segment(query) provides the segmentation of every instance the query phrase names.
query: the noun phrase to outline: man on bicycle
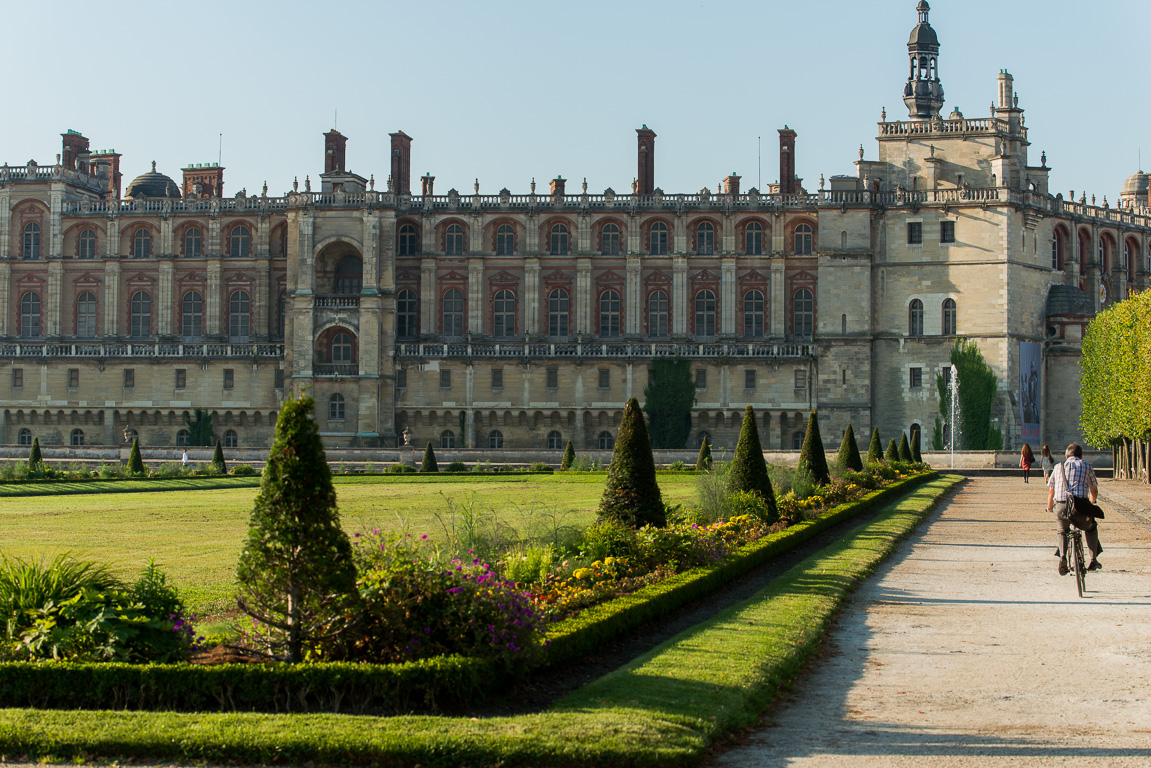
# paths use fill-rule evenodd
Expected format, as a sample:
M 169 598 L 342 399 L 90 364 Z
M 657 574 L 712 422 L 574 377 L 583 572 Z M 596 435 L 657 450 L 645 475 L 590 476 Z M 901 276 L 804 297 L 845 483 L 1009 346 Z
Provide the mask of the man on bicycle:
M 1072 442 L 1066 449 L 1064 462 L 1055 466 L 1048 480 L 1049 487 L 1047 509 L 1049 513 L 1054 513 L 1057 521 L 1057 549 L 1056 554 L 1059 558 L 1058 571 L 1061 576 L 1068 573 L 1065 555 L 1069 530 L 1071 524 L 1084 531 L 1087 546 L 1092 555 L 1088 570 L 1097 570 L 1102 567 L 1097 558 L 1102 549 L 1098 535 L 1098 527 L 1095 517 L 1076 511 L 1072 496 L 1095 505 L 1098 492 L 1097 478 L 1090 464 L 1082 460 L 1082 447 Z

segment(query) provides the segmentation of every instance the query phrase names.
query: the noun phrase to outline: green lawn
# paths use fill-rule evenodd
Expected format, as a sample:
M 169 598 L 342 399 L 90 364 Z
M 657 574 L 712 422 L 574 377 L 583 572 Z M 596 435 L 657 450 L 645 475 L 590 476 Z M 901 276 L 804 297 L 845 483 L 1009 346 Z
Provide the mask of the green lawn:
M 257 487 L 206 490 L 95 494 L 0 498 L 0 554 L 30 558 L 70 551 L 75 557 L 106 563 L 124 577 L 132 576 L 154 557 L 183 592 L 194 612 L 211 615 L 230 607 L 234 569 L 247 528 L 248 518 Z M 604 484 L 604 473 L 574 474 L 427 478 L 350 476 L 336 478 L 337 497 L 345 529 L 350 533 L 373 530 L 405 532 L 442 541 L 451 518 L 448 501 L 456 507 L 455 524 L 461 526 L 466 509 L 490 535 L 550 537 L 557 527 L 584 527 L 592 521 Z M 667 503 L 689 501 L 695 498 L 694 478 L 689 474 L 661 473 L 659 482 Z

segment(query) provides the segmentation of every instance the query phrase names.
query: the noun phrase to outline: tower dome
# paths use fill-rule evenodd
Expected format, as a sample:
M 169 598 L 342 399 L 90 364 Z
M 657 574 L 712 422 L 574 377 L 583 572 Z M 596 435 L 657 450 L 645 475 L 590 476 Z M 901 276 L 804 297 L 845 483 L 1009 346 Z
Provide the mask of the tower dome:
M 125 199 L 152 198 L 181 198 L 181 193 L 179 187 L 173 179 L 156 171 L 156 162 L 152 161 L 152 171 L 140 175 L 130 182 L 125 193 Z
M 1127 178 L 1123 185 L 1120 197 L 1120 207 L 1148 207 L 1149 190 L 1151 190 L 1151 176 L 1141 170 Z
M 917 6 L 918 24 L 911 32 L 908 44 L 910 67 L 909 77 L 904 89 L 904 101 L 908 108 L 910 117 L 917 120 L 930 119 L 938 114 L 944 103 L 944 95 L 938 72 L 939 41 L 936 33 L 929 23 L 928 18 L 930 8 L 926 0 L 921 0 Z

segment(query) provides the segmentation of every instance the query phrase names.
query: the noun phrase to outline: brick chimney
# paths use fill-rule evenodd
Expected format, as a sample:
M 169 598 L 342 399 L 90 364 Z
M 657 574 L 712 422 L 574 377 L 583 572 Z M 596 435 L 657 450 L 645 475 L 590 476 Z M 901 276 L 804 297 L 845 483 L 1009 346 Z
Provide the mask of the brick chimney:
M 781 194 L 794 194 L 797 190 L 795 174 L 795 146 L 796 132 L 785 125 L 785 129 L 779 129 L 780 153 L 779 190 Z
M 410 183 L 410 150 L 412 138 L 408 136 L 402 131 L 391 134 L 391 175 L 395 194 L 410 194 L 411 190 Z
M 324 173 L 342 172 L 346 171 L 345 156 L 347 138 L 334 129 L 324 134 L 325 142 L 325 154 Z
M 561 177 L 563 176 L 557 176 L 555 179 L 551 180 L 550 185 L 551 195 L 553 199 L 562 198 L 565 194 L 565 190 L 566 180 Z
M 108 181 L 106 193 L 114 199 L 120 199 L 121 195 L 122 175 L 120 171 L 120 159 L 122 155 L 113 149 L 100 150 L 91 154 L 90 158 L 93 168 L 104 165 L 108 170 Z
M 422 195 L 426 196 L 430 196 L 434 194 L 434 185 L 435 177 L 429 173 L 425 173 L 425 175 L 421 177 L 421 185 Z
M 222 193 L 224 168 L 217 163 L 204 163 L 202 164 L 192 164 L 182 169 L 182 194 L 186 198 L 193 193 L 202 198 L 222 198 Z
M 638 188 L 637 195 L 651 195 L 655 189 L 654 174 L 654 141 L 657 134 L 644 124 L 641 129 L 636 129 L 637 137 L 638 168 L 637 173 Z
M 735 196 L 740 194 L 740 183 L 741 177 L 737 175 L 733 171 L 729 176 L 725 178 L 723 183 L 725 194 Z
M 69 129 L 66 133 L 62 134 L 62 165 L 69 170 L 76 170 L 79 156 L 83 155 L 89 152 L 89 140 L 77 131 Z

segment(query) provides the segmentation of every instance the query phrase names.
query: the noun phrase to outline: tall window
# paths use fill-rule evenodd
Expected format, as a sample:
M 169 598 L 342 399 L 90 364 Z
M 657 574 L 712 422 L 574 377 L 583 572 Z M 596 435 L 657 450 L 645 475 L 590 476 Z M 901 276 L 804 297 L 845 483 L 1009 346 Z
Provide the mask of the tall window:
M 1110 267 L 1109 262 L 1109 241 L 1104 237 L 1100 237 L 1098 245 L 1098 261 L 1102 271 L 1105 273 L 1109 271 Z
M 763 251 L 763 236 L 764 232 L 761 223 L 752 221 L 747 224 L 745 230 L 745 253 L 748 255 L 762 255 Z
M 614 450 L 615 439 L 613 434 L 609 431 L 600 431 L 597 441 L 599 450 Z
M 1051 241 L 1051 268 L 1055 270 L 1059 270 L 1062 268 L 1061 249 L 1061 238 L 1057 230 Z
M 76 429 L 72 430 L 70 437 L 70 446 L 84 446 L 84 434 L 83 429 Z
M 18 444 L 22 446 L 30 446 L 33 441 L 31 430 L 27 428 L 21 428 L 18 434 Z
M 562 435 L 559 431 L 553 430 L 547 434 L 547 448 L 550 450 L 558 450 L 563 449 L 564 445 L 563 444 Z
M 744 294 L 744 335 L 750 338 L 758 338 L 764 335 L 765 304 L 763 293 L 757 290 L 751 290 Z
M 445 251 L 446 255 L 462 255 L 464 252 L 464 229 L 458 224 L 452 224 L 447 228 L 445 236 Z
M 41 303 L 39 295 L 33 292 L 28 292 L 21 297 L 20 306 L 20 324 L 19 335 L 23 338 L 39 338 L 40 334 L 41 308 Z
M 943 301 L 942 308 L 942 331 L 943 335 L 954 335 L 957 333 L 956 324 L 956 303 L 953 299 L 949 298 Z
M 457 289 L 450 289 L 443 295 L 442 310 L 442 334 L 448 338 L 460 338 L 463 334 L 464 306 L 463 292 Z
M 345 399 L 342 394 L 336 393 L 331 396 L 329 403 L 328 417 L 329 421 L 343 421 L 345 418 Z
M 451 449 L 455 448 L 455 434 L 450 430 L 444 430 L 440 435 L 439 444 L 439 448 L 444 449 Z
M 148 258 L 151 254 L 151 236 L 147 229 L 141 228 L 135 231 L 133 238 L 133 254 L 134 258 Z
M 90 229 L 85 229 L 79 234 L 77 256 L 81 259 L 94 259 L 96 254 L 97 240 L 94 230 Z
M 186 429 L 177 430 L 175 443 L 177 447 L 187 447 L 190 443 L 190 431 Z
M 695 298 L 695 335 L 702 337 L 716 336 L 716 300 L 714 292 L 705 289 L 698 292 Z
M 808 340 L 812 337 L 814 320 L 814 299 L 811 291 L 803 287 L 793 294 L 793 333 L 798 338 Z
M 548 334 L 550 338 L 563 339 L 569 335 L 570 299 L 567 289 L 557 288 L 551 291 L 548 296 Z
M 203 333 L 203 298 L 197 291 L 190 291 L 184 295 L 182 302 L 182 313 L 181 336 L 187 340 L 199 340 Z
M 95 294 L 89 291 L 85 291 L 78 296 L 77 301 L 76 328 L 76 335 L 81 338 L 94 338 L 96 334 L 97 312 L 97 302 Z
M 620 252 L 620 230 L 617 224 L 611 223 L 607 223 L 603 228 L 601 232 L 601 254 L 606 255 L 618 255 Z
M 652 337 L 667 337 L 669 332 L 669 301 L 667 292 L 657 290 L 650 294 L 648 300 L 648 335 Z
M 236 431 L 230 429 L 225 431 L 223 438 L 223 447 L 228 448 L 238 448 L 238 435 Z
M 801 223 L 796 228 L 794 234 L 795 255 L 810 255 L 812 252 L 812 228 L 807 223 Z
M 649 250 L 652 255 L 663 255 L 668 253 L 668 229 L 666 224 L 662 222 L 656 222 L 651 225 L 649 236 Z
M 601 337 L 614 338 L 620 335 L 620 294 L 613 290 L 606 290 L 600 297 L 600 308 L 599 333 Z
M 29 223 L 24 227 L 23 248 L 23 259 L 40 259 L 40 240 L 41 232 L 39 224 L 35 223 Z
M 418 301 L 414 291 L 405 289 L 399 292 L 397 299 L 396 335 L 401 338 L 414 338 L 417 334 Z
M 198 258 L 202 256 L 202 249 L 203 235 L 201 230 L 197 227 L 189 227 L 184 234 L 184 255 L 189 258 Z
M 335 294 L 359 294 L 362 289 L 363 264 L 360 258 L 353 254 L 346 254 L 337 262 L 334 278 Z
M 331 350 L 331 360 L 333 364 L 349 364 L 354 362 L 353 355 L 353 343 L 351 335 L 343 332 L 339 332 L 332 337 Z
M 415 226 L 409 223 L 401 225 L 398 233 L 397 254 L 403 256 L 415 255 L 419 253 L 419 249 L 418 234 Z
M 286 317 L 286 296 L 284 290 L 279 293 L 278 303 L 277 326 L 277 336 L 282 339 L 285 335 Z
M 515 240 L 513 227 L 509 224 L 502 224 L 497 229 L 496 234 L 495 251 L 496 255 L 512 255 L 514 252 Z
M 515 321 L 515 296 L 512 291 L 504 289 L 497 292 L 493 300 L 493 336 L 500 338 L 509 338 L 514 337 L 516 332 Z
M 237 225 L 231 230 L 230 239 L 230 256 L 237 258 L 247 258 L 250 254 L 250 248 L 251 240 L 250 233 L 247 227 L 243 225 Z
M 488 449 L 502 449 L 504 445 L 504 437 L 501 431 L 497 430 L 494 430 L 488 434 Z
M 908 222 L 906 229 L 907 244 L 922 244 L 922 222 Z
M 144 291 L 137 291 L 132 296 L 130 302 L 130 336 L 134 338 L 144 338 L 150 336 L 151 302 L 150 295 Z
M 714 238 L 715 234 L 714 227 L 711 223 L 706 221 L 698 224 L 696 231 L 696 255 L 710 255 L 714 253 Z
M 231 294 L 229 302 L 229 340 L 233 342 L 246 342 L 250 334 L 250 296 L 246 291 L 238 290 Z
M 911 336 L 923 336 L 923 322 L 924 314 L 922 301 L 918 299 L 912 299 L 909 305 L 909 315 L 908 334 Z
M 552 226 L 550 233 L 550 247 L 549 251 L 551 255 L 566 255 L 569 250 L 569 232 L 568 227 L 564 224 L 556 224 Z

